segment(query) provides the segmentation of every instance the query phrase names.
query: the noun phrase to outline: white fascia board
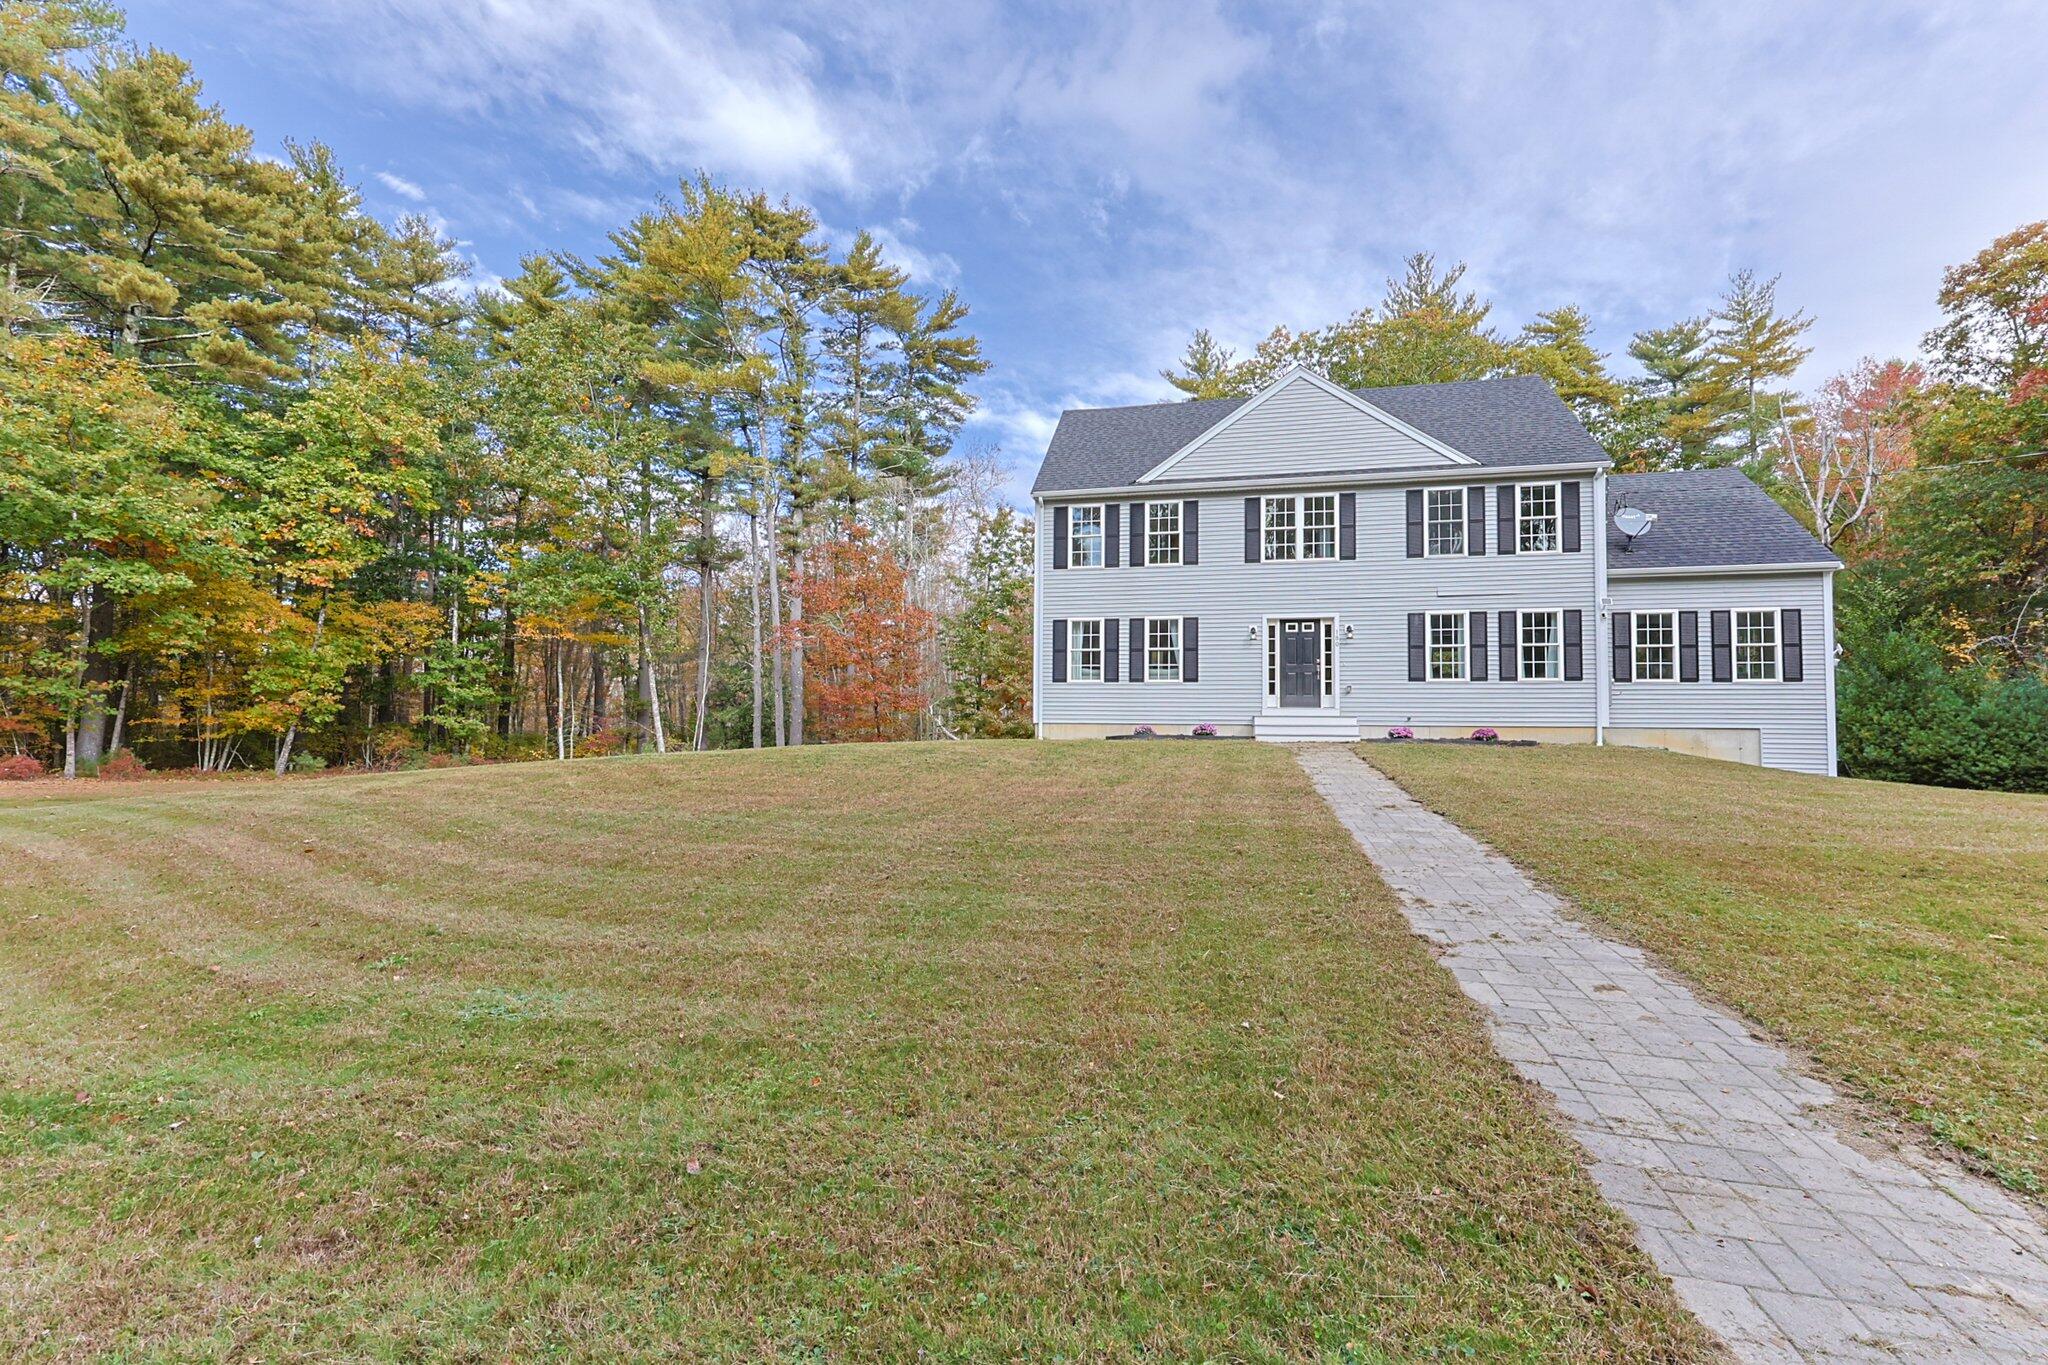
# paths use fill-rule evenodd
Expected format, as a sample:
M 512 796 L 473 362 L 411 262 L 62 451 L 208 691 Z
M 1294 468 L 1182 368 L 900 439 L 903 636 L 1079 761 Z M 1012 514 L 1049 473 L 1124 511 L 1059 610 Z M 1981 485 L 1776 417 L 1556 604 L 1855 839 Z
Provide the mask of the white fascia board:
M 1378 420 L 1457 465 L 1476 466 L 1479 462 L 1388 413 L 1356 394 L 1335 384 L 1306 366 L 1296 364 L 1288 367 L 1265 388 L 1222 420 L 1199 435 L 1140 477 L 1139 484 L 1149 483 L 1159 479 L 1174 466 L 1235 425 L 1293 382 L 1307 382 L 1363 414 Z
M 1530 477 L 1591 476 L 1612 466 L 1609 461 L 1541 465 L 1509 466 L 1462 465 L 1320 472 L 1295 475 L 1270 474 L 1253 477 L 1181 481 L 1162 485 L 1146 483 L 1067 490 L 1047 490 L 1033 495 L 1036 501 L 1071 503 L 1148 494 L 1156 497 L 1168 493 L 1191 496 L 1238 491 L 1283 491 L 1320 487 L 1357 487 L 1388 484 L 1499 482 L 1519 482 Z
M 1638 568 L 1610 567 L 1608 577 L 1634 579 L 1674 577 L 1729 576 L 1747 576 L 1792 573 L 1831 573 L 1840 569 L 1841 565 L 1833 560 L 1764 564 L 1742 564 Z

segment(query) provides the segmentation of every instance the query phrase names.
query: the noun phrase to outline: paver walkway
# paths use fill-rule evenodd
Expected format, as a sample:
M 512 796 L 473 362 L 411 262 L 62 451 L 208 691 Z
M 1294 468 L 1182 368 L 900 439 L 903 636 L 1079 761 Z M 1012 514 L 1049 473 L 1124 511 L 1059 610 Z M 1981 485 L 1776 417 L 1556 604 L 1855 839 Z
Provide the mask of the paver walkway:
M 1863 1150 L 1819 1112 L 1835 1095 L 1729 1014 L 1707 1004 L 1633 948 L 1607 939 L 1568 916 L 1566 903 L 1536 887 L 1507 859 L 1423 807 L 1345 746 L 1317 745 L 1297 750 L 1302 767 L 1398 895 L 1416 931 L 1441 946 L 1440 960 L 1488 1014 L 1495 1047 L 1555 1098 L 1605 1195 L 1637 1224 L 1639 1238 L 1691 1310 L 1746 1360 L 2048 1361 L 2048 1236 L 2030 1211 L 1991 1183 L 1919 1153 Z

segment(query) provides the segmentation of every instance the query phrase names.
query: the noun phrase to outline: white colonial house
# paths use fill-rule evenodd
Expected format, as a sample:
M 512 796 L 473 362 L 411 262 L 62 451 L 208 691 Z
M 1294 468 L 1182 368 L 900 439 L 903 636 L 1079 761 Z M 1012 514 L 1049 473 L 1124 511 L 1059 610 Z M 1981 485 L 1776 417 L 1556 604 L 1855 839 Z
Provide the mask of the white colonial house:
M 1611 475 L 1609 458 L 1542 379 L 1526 377 L 1351 391 L 1298 367 L 1252 397 L 1065 412 L 1034 484 L 1038 531 L 1035 717 L 1041 738 L 1104 737 L 1147 724 L 1163 735 L 1212 724 L 1223 735 L 1342 741 L 1404 725 L 1421 738 L 1462 736 L 1484 725 L 1511 739 L 1646 745 L 1815 773 L 1835 772 L 1833 574 L 1841 564 L 1752 481 L 1734 470 Z

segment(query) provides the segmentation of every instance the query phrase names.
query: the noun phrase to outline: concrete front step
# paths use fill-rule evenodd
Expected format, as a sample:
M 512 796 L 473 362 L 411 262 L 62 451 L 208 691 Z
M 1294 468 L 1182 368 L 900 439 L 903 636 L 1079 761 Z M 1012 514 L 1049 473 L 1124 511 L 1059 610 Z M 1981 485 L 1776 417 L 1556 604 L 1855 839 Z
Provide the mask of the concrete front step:
M 1359 725 L 1355 719 L 1326 712 L 1305 710 L 1296 712 L 1280 711 L 1262 712 L 1254 721 L 1254 737 L 1265 742 L 1300 743 L 1356 742 L 1360 737 Z

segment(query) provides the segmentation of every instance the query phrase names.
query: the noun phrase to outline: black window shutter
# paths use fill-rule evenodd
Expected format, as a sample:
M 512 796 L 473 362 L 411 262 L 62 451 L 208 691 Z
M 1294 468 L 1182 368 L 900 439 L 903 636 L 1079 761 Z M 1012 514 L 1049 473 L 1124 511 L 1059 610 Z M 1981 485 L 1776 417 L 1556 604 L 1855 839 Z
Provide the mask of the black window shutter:
M 1351 492 L 1344 492 L 1339 495 L 1339 554 L 1342 559 L 1351 560 L 1356 558 L 1356 494 Z
M 1199 681 L 1199 619 L 1195 617 L 1184 617 L 1181 622 L 1182 670 L 1182 680 L 1191 683 Z
M 1146 504 L 1134 501 L 1129 508 L 1129 539 L 1128 560 L 1130 567 L 1144 567 L 1148 558 L 1148 540 L 1146 518 Z
M 1143 682 L 1145 678 L 1145 617 L 1129 618 L 1128 663 L 1128 681 L 1136 683 Z
M 1068 567 L 1069 551 L 1069 507 L 1059 506 L 1053 510 L 1053 568 L 1064 569 Z
M 1698 613 L 1694 611 L 1681 611 L 1678 616 L 1679 677 L 1682 682 L 1697 682 L 1699 678 L 1699 652 Z
M 1517 616 L 1514 610 L 1503 610 L 1498 613 L 1499 637 L 1499 676 L 1501 681 L 1514 681 L 1518 679 L 1517 636 Z
M 1260 561 L 1260 498 L 1255 496 L 1244 499 L 1244 563 L 1255 563 Z
M 1488 648 L 1487 613 L 1481 609 L 1468 613 L 1468 672 L 1471 680 L 1483 681 L 1488 679 Z
M 1787 682 L 1798 682 L 1803 680 L 1803 652 L 1802 621 L 1800 609 L 1781 609 L 1780 616 L 1781 650 L 1781 679 Z
M 1485 555 L 1485 485 L 1474 485 L 1467 488 L 1466 519 L 1467 554 L 1471 556 L 1481 556 Z
M 1560 484 L 1560 495 L 1562 530 L 1562 548 L 1567 554 L 1581 551 L 1581 484 L 1577 481 L 1566 481 Z
M 1065 682 L 1068 678 L 1068 622 L 1064 619 L 1053 619 L 1051 625 L 1052 682 Z
M 1725 609 L 1711 612 L 1711 647 L 1713 680 L 1717 682 L 1732 682 L 1732 650 L 1731 613 Z
M 1102 519 L 1104 530 L 1104 541 L 1102 562 L 1105 568 L 1118 567 L 1121 558 L 1119 538 L 1119 518 L 1115 503 L 1105 503 L 1102 510 Z
M 1182 562 L 1186 565 L 1196 565 L 1199 561 L 1199 501 L 1192 499 L 1183 501 L 1181 521 L 1182 547 Z
M 1612 616 L 1612 677 L 1615 682 L 1632 682 L 1632 613 L 1617 610 Z
M 1120 656 L 1119 619 L 1108 618 L 1103 621 L 1103 677 L 1106 682 L 1116 682 L 1120 680 Z
M 1563 630 L 1564 640 L 1564 679 L 1568 681 L 1579 681 L 1583 679 L 1583 646 L 1582 611 L 1575 609 L 1569 609 L 1564 612 Z
M 1426 681 L 1426 614 L 1421 612 L 1407 613 L 1407 660 L 1409 681 Z
M 1496 507 L 1496 554 L 1507 555 L 1516 553 L 1516 522 L 1517 492 L 1515 484 L 1501 484 L 1495 489 Z
M 1406 557 L 1413 558 L 1423 557 L 1425 528 L 1424 521 L 1424 492 L 1418 488 L 1406 491 Z

